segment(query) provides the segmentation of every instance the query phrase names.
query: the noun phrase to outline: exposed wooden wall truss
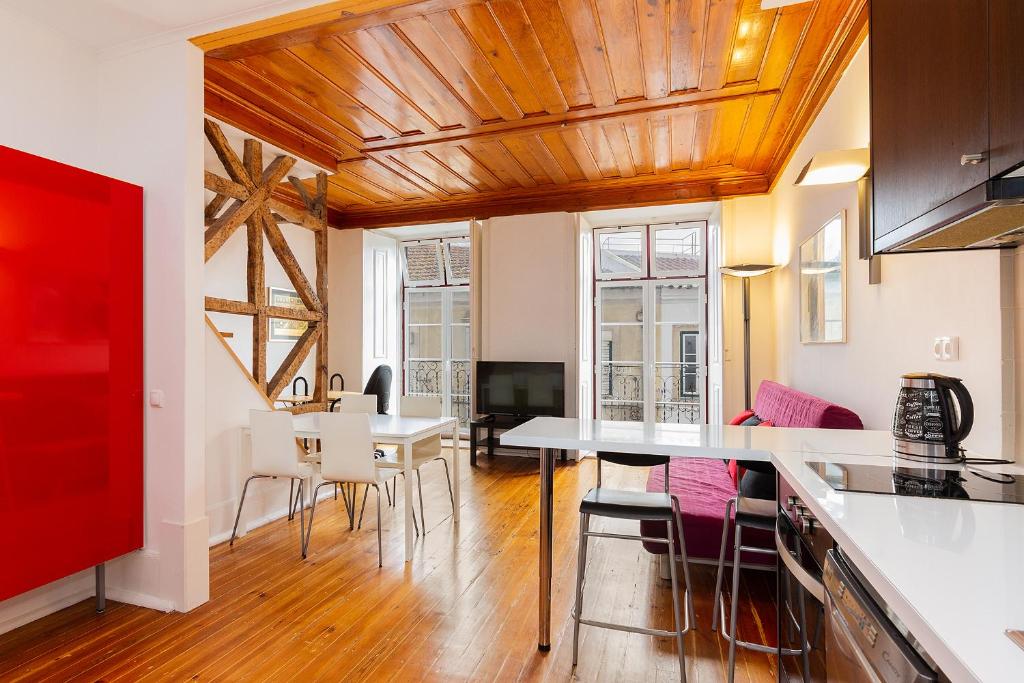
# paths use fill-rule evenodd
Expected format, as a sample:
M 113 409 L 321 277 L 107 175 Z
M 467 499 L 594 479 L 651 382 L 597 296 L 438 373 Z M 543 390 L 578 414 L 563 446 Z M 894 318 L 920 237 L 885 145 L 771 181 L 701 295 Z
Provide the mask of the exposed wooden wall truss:
M 225 178 L 209 171 L 205 175 L 205 187 L 215 194 L 205 208 L 205 258 L 208 262 L 236 231 L 245 224 L 247 239 L 247 301 L 237 301 L 206 296 L 206 311 L 252 316 L 252 378 L 272 402 L 282 393 L 303 362 L 316 347 L 313 401 L 296 410 L 321 410 L 325 408 L 328 385 L 327 347 L 327 175 L 320 172 L 312 189 L 296 177 L 287 175 L 297 160 L 281 154 L 264 168 L 262 145 L 257 139 L 246 139 L 241 160 L 231 147 L 217 123 L 205 119 L 206 136 L 229 177 Z M 308 322 L 309 326 L 268 381 L 267 350 L 270 317 Z M 266 295 L 264 238 L 294 287 L 304 306 L 304 310 L 269 305 Z M 315 282 L 311 283 L 299 265 L 280 228 L 280 222 L 298 225 L 314 232 L 316 271 Z M 272 195 L 286 177 L 305 207 L 300 210 Z

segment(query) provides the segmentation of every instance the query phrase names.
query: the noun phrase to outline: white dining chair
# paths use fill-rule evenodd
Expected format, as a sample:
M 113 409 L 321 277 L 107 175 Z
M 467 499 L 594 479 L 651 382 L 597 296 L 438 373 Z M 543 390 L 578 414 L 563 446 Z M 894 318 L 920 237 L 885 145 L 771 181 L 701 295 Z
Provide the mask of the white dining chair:
M 312 479 L 316 467 L 315 463 L 300 460 L 298 456 L 292 414 L 286 411 L 250 410 L 250 422 L 252 473 L 245 481 L 239 503 L 229 545 L 233 546 L 248 486 L 253 479 L 262 478 L 289 478 L 292 485 L 298 479 L 298 495 L 300 511 L 300 542 L 304 557 L 305 540 L 302 533 L 305 527 L 304 512 L 305 505 L 303 483 L 305 479 Z M 293 517 L 289 508 L 289 518 Z
M 438 434 L 414 443 L 412 451 L 412 467 L 416 472 L 420 503 L 420 519 L 426 530 L 420 470 L 424 464 L 438 460 L 443 461 L 452 506 L 454 514 L 454 499 L 448 463 L 444 456 L 441 435 Z M 441 396 L 414 396 L 408 395 L 402 397 L 398 412 L 403 417 L 416 417 L 439 418 L 442 413 Z M 405 469 L 397 451 L 388 451 L 383 458 L 378 458 L 376 464 L 380 469 Z M 457 432 L 452 438 L 458 438 Z
M 366 484 L 363 502 L 364 509 L 369 488 L 374 487 L 377 497 L 377 529 L 379 566 L 382 566 L 382 545 L 380 492 L 379 485 L 398 473 L 392 471 L 380 470 L 374 466 L 375 457 L 369 418 L 366 414 L 352 413 L 323 413 L 319 416 L 321 449 L 318 454 L 323 481 L 314 489 L 306 540 L 302 550 L 305 559 L 311 534 L 316 505 L 317 493 L 321 487 L 336 484 Z M 361 510 L 359 523 L 361 529 L 362 514 Z
M 337 399 L 338 412 L 347 414 L 362 413 L 369 415 L 373 415 L 377 414 L 377 395 L 354 394 L 350 395 L 346 394 Z

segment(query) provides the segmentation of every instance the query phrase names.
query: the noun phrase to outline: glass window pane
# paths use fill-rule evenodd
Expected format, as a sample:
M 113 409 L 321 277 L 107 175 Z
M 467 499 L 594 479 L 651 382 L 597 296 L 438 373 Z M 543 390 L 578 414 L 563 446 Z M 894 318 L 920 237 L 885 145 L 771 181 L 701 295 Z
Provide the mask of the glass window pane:
M 428 325 L 426 326 L 409 326 L 408 331 L 408 357 L 423 359 L 442 359 L 442 325 Z
M 655 363 L 696 363 L 699 359 L 704 341 L 696 324 L 681 324 L 665 324 L 656 326 L 655 353 Z
M 456 291 L 452 292 L 452 322 L 456 324 L 462 323 L 467 325 L 470 321 L 469 291 Z
M 704 305 L 700 287 L 695 284 L 658 284 L 655 289 L 655 319 L 657 323 L 676 322 L 682 322 L 698 324 L 701 319 Z
M 444 245 L 447 252 L 447 259 L 449 283 L 456 282 L 468 282 L 470 275 L 470 244 L 468 240 L 447 241 Z
M 470 356 L 470 329 L 468 325 L 453 325 L 451 328 L 451 359 L 468 359 Z
M 441 324 L 443 319 L 442 298 L 442 292 L 438 289 L 423 291 L 407 291 L 408 303 L 408 324 L 422 324 L 426 323 Z
M 404 271 L 406 283 L 412 285 L 433 283 L 444 283 L 444 275 L 442 263 L 441 243 L 424 243 L 422 244 L 404 244 Z
M 705 258 L 702 245 L 703 227 L 680 227 L 678 228 L 662 228 L 654 231 L 654 268 L 656 272 L 696 276 L 703 275 L 705 270 Z
M 599 291 L 601 299 L 600 304 L 601 322 L 610 323 L 638 323 L 643 321 L 643 288 L 639 286 L 615 286 L 613 287 L 601 287 Z
M 600 360 L 610 362 L 643 362 L 643 326 L 639 324 L 632 325 L 604 325 L 601 329 L 599 356 Z
M 599 254 L 598 273 L 602 275 L 618 275 L 622 276 L 641 275 L 646 272 L 643 256 L 644 232 L 638 229 L 634 231 L 630 230 L 623 230 L 612 232 L 598 233 L 598 250 Z

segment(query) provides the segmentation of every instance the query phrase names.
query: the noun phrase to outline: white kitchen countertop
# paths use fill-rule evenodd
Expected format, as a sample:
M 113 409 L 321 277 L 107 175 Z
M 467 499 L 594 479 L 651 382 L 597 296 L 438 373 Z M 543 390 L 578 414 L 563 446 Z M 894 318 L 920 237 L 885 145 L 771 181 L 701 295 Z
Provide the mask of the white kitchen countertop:
M 892 465 L 892 458 L 887 448 L 875 456 L 844 454 L 841 448 L 820 449 L 829 439 L 823 435 L 813 448 L 773 451 L 771 460 L 869 583 L 952 681 L 977 681 L 987 683 L 1024 680 L 1024 652 L 1004 635 L 1006 628 L 1024 629 L 1024 505 L 933 499 L 835 491 L 804 464 L 808 461 Z M 1019 466 L 989 466 L 981 469 L 1024 474 Z M 837 435 L 836 446 L 840 446 L 847 437 Z
M 661 425 L 568 418 L 536 418 L 501 435 L 501 444 L 527 447 L 648 453 L 678 457 L 717 457 L 772 461 L 868 582 L 951 680 L 993 683 L 1024 680 L 1024 651 L 1003 634 L 1006 629 L 1024 629 L 1024 505 L 934 499 L 835 491 L 804 464 L 808 461 L 892 465 L 892 437 L 888 431 L 769 428 L 710 425 Z M 1024 468 L 1012 465 L 978 468 L 1024 475 Z

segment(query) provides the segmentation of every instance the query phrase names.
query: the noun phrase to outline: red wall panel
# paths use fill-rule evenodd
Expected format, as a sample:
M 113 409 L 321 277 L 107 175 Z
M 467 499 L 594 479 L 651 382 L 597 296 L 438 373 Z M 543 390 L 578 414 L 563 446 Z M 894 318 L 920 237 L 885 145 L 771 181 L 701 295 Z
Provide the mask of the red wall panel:
M 0 600 L 143 547 L 143 489 L 142 188 L 0 146 L 0 558 Z

